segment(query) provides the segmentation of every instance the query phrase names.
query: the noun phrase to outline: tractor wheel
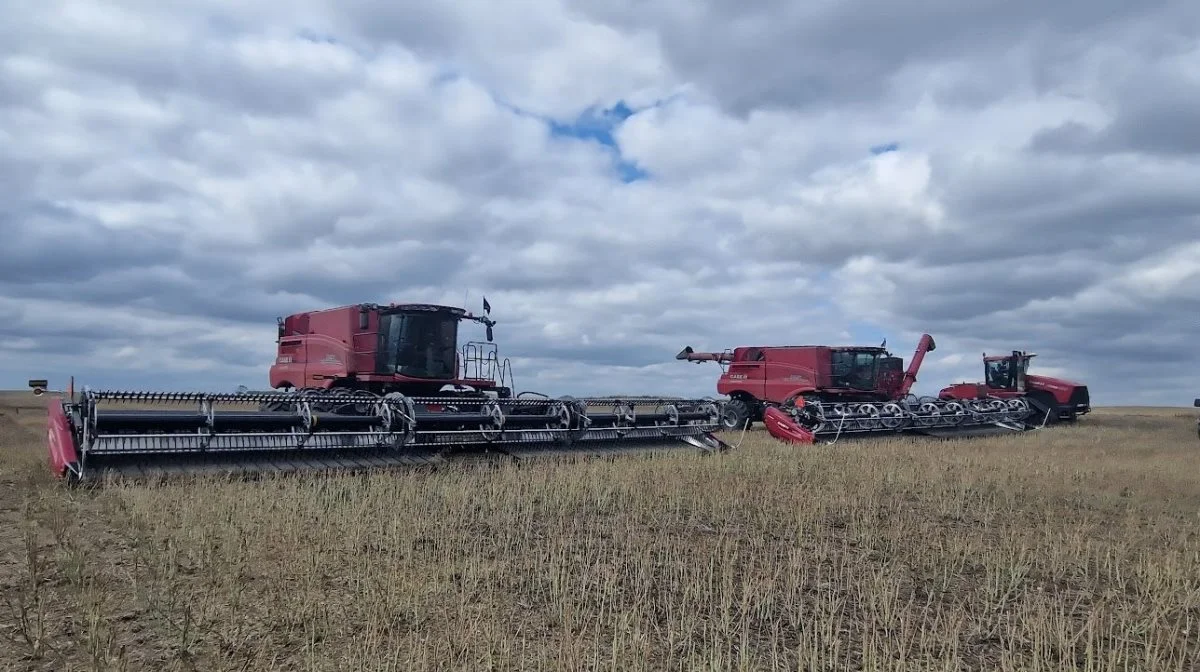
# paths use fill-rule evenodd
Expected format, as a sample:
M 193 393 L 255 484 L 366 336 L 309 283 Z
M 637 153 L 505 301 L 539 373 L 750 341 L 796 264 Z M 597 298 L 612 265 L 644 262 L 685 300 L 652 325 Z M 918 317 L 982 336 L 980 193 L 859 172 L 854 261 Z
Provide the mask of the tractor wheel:
M 1044 426 L 1051 426 L 1059 423 L 1057 404 L 1051 395 L 1043 393 L 1029 395 L 1030 402 L 1035 402 L 1030 405 L 1034 410 L 1029 419 L 1030 424 L 1037 425 L 1042 425 L 1044 420 Z
M 733 399 L 726 404 L 721 417 L 721 424 L 724 429 L 729 430 L 740 430 L 744 427 L 748 428 L 752 421 L 750 419 L 751 412 L 748 404 L 742 399 Z

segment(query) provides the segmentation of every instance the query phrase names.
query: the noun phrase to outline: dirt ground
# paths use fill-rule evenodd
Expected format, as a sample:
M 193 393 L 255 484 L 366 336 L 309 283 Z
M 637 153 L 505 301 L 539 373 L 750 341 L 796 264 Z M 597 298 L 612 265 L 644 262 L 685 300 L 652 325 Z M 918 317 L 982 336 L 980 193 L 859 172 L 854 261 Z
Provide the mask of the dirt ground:
M 358 476 L 311 476 L 250 482 L 222 479 L 67 490 L 48 476 L 45 459 L 44 397 L 0 392 L 0 670 L 422 670 L 427 669 L 1200 670 L 1200 445 L 1194 421 L 1200 409 L 1100 409 L 1073 427 L 965 441 L 873 440 L 791 448 L 751 430 L 731 454 L 705 457 L 685 450 L 661 456 Z

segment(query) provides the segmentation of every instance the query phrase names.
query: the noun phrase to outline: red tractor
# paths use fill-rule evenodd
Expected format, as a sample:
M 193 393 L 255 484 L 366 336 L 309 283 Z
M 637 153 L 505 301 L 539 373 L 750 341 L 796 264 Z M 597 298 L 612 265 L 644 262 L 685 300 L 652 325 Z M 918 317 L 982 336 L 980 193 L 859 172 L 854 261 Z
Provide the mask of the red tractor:
M 1031 419 L 1039 424 L 1053 424 L 1059 421 L 1074 422 L 1078 416 L 1087 414 L 1091 411 L 1089 391 L 1085 384 L 1046 376 L 1028 374 L 1029 363 L 1034 353 L 1015 350 L 1010 354 L 991 356 L 983 354 L 985 382 L 980 383 L 962 382 L 943 388 L 937 396 L 943 400 L 970 400 L 986 398 L 1011 399 L 1026 399 L 1032 408 Z

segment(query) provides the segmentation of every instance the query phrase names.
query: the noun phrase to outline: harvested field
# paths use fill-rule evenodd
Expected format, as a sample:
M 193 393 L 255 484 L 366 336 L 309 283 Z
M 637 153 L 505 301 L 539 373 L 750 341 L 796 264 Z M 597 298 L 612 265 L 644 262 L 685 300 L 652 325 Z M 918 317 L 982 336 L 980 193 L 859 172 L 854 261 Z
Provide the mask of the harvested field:
M 1193 409 L 1101 409 L 1074 426 L 965 442 L 863 440 L 800 448 L 781 445 L 753 430 L 733 453 L 705 457 L 685 451 L 663 456 L 447 469 L 431 472 L 134 485 L 72 491 L 56 486 L 45 472 L 40 401 L 20 392 L 0 399 L 0 669 L 329 670 L 422 669 L 1200 670 L 1200 450 Z

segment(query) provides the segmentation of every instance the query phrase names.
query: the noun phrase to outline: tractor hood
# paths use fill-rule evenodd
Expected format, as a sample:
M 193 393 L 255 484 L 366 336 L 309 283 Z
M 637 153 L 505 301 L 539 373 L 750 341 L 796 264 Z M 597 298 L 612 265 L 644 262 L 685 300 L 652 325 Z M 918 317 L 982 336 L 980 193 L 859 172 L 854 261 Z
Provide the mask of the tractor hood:
M 1043 389 L 1051 391 L 1069 392 L 1076 388 L 1085 387 L 1087 386 L 1083 383 L 1060 378 L 1031 374 L 1026 376 L 1027 385 L 1039 389 Z

